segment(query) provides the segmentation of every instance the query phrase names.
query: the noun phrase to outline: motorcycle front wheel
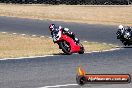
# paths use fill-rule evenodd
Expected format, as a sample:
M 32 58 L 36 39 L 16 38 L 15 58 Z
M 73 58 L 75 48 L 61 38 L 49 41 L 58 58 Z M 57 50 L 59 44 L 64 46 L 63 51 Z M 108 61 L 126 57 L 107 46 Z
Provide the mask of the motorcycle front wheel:
M 65 41 L 61 42 L 60 41 L 59 45 L 62 50 L 65 54 L 69 55 L 73 54 L 69 51 L 71 51 L 71 47 L 69 43 Z

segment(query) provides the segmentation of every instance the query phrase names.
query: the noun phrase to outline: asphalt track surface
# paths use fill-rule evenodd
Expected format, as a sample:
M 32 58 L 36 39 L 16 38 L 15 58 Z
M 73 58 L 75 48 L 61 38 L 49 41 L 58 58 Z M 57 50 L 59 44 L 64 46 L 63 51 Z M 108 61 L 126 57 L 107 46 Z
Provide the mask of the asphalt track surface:
M 56 88 L 58 88 L 56 85 L 75 84 L 76 84 L 75 76 L 76 76 L 77 67 L 81 65 L 85 70 L 86 68 L 87 73 L 113 73 L 117 74 L 121 73 L 125 74 L 130 73 L 128 74 L 132 75 L 132 51 L 131 47 L 121 47 L 124 49 L 113 51 L 104 52 L 79 55 L 80 54 L 66 55 L 58 55 L 46 57 L 32 58 L 16 60 L 6 60 L 0 61 L 0 88 L 37 88 L 41 87 L 46 88 L 45 86 L 56 86 Z M 102 42 L 115 44 L 122 45 L 116 38 L 115 34 L 117 26 L 95 25 L 86 24 L 72 23 L 68 23 L 56 21 L 51 21 L 47 20 L 47 21 L 34 20 L 24 19 L 5 17 L 0 17 L 0 31 L 3 32 L 12 32 L 19 33 L 42 35 L 50 35 L 50 33 L 48 30 L 48 26 L 51 22 L 69 28 L 76 33 L 78 37 L 82 40 L 86 40 L 98 42 Z M 128 84 L 89 84 L 82 87 L 83 88 L 132 88 L 132 84 Z M 59 88 L 81 88 L 80 86 L 76 85 L 74 86 L 70 86 L 62 87 L 60 86 Z

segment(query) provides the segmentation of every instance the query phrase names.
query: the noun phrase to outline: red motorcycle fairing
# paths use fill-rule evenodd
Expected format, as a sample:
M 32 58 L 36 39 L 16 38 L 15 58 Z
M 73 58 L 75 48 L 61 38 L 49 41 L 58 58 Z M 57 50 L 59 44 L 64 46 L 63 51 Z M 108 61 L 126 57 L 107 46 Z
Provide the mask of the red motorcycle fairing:
M 79 52 L 80 50 L 80 46 L 75 43 L 73 39 L 66 35 L 64 35 L 60 38 L 60 40 L 66 41 L 70 44 L 71 48 L 70 52 L 75 53 Z
M 60 40 L 53 42 L 56 43 L 59 45 L 58 43 L 62 41 L 65 41 L 69 43 L 71 48 L 70 52 L 73 53 L 78 53 L 80 51 L 81 47 L 74 42 L 74 40 L 67 35 L 62 33 L 62 30 L 59 31 L 61 31 L 61 35 L 63 35 L 58 39 Z

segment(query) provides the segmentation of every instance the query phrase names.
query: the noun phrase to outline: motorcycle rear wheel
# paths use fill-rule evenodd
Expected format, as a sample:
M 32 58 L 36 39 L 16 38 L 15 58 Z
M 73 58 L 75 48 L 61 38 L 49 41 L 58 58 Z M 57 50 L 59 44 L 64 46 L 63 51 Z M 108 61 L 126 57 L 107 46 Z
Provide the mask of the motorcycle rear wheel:
M 85 50 L 82 44 L 80 43 L 79 42 L 80 47 L 80 51 L 77 53 L 82 54 L 83 54 Z

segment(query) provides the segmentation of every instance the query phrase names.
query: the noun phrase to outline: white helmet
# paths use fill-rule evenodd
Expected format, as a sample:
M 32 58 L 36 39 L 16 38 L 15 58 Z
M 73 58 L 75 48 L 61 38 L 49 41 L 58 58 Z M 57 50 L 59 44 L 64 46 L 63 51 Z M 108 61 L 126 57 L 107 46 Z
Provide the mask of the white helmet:
M 118 28 L 119 29 L 123 29 L 124 28 L 123 25 L 119 25 Z

